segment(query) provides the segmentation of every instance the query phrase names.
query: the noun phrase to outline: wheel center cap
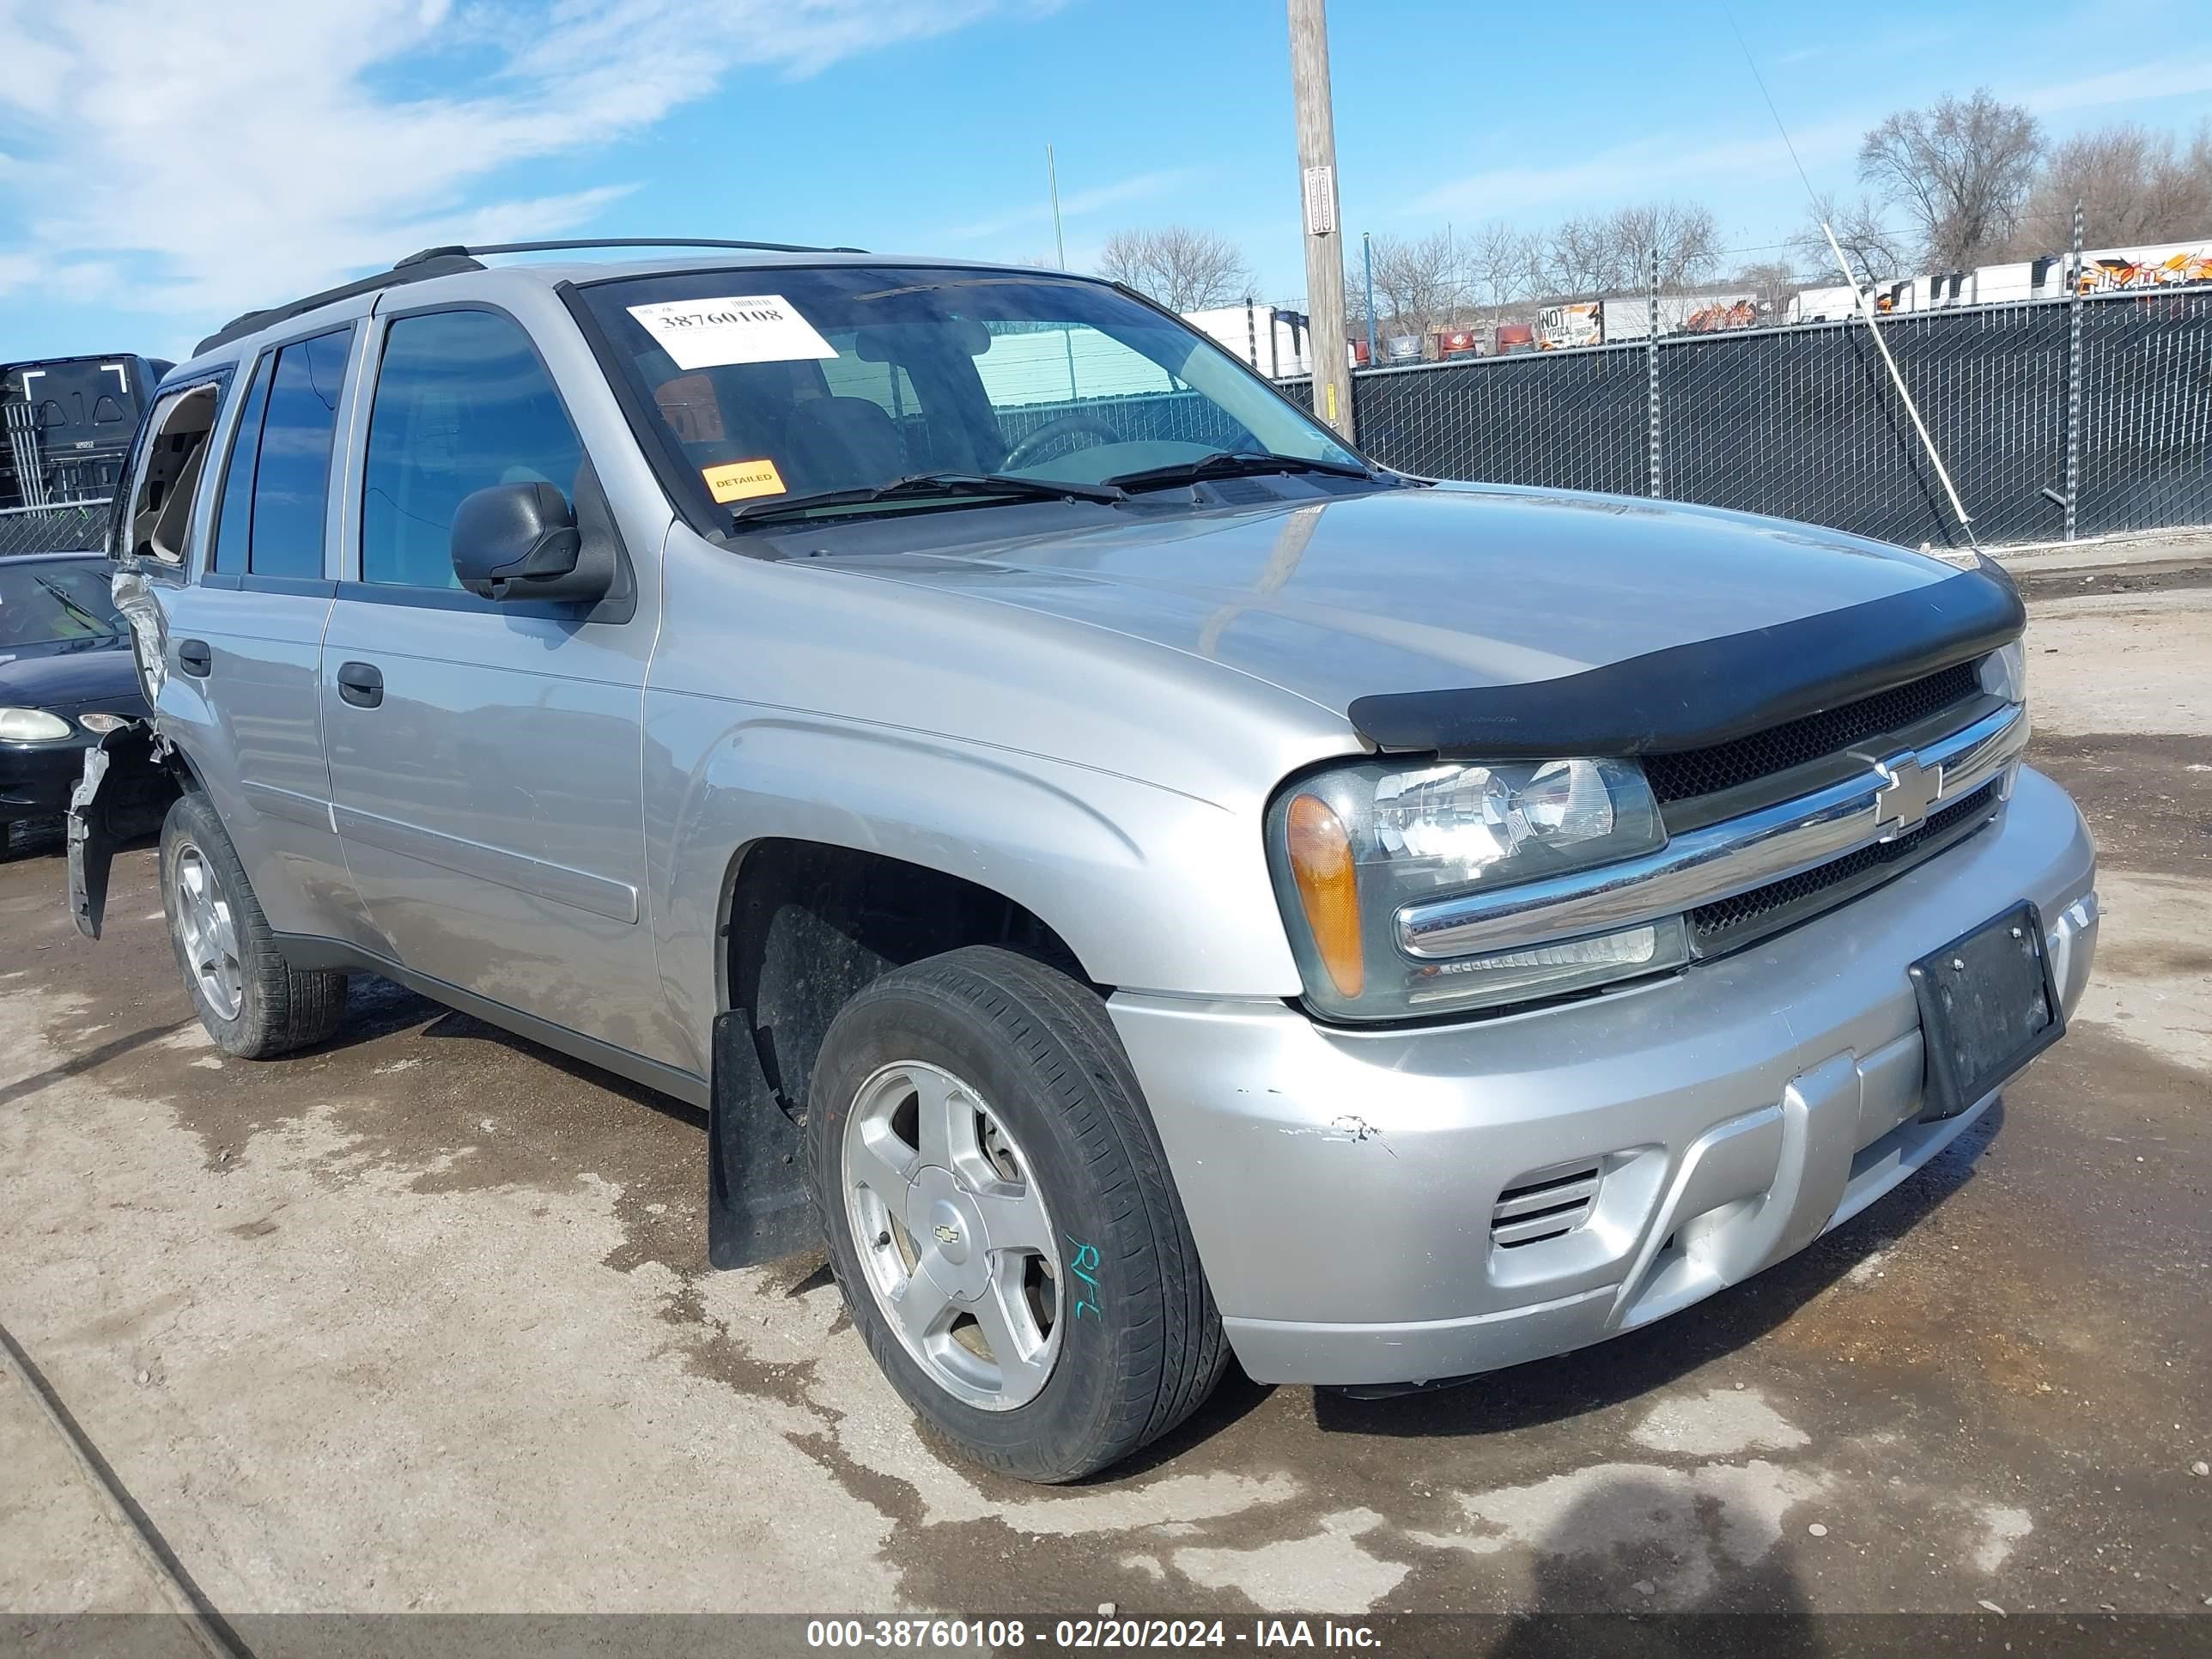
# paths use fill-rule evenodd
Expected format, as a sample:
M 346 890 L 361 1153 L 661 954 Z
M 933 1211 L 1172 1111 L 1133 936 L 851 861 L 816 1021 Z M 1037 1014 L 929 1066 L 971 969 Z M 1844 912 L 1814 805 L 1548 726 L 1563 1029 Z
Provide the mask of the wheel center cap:
M 932 1230 L 937 1247 L 948 1261 L 957 1264 L 965 1262 L 969 1253 L 969 1244 L 959 1211 L 951 1204 L 940 1202 L 932 1207 Z
M 921 1249 L 921 1267 L 945 1295 L 956 1300 L 971 1301 L 981 1296 L 988 1285 L 988 1238 L 979 1210 L 949 1170 L 927 1165 L 917 1176 L 909 1193 L 905 1218 L 908 1232 Z

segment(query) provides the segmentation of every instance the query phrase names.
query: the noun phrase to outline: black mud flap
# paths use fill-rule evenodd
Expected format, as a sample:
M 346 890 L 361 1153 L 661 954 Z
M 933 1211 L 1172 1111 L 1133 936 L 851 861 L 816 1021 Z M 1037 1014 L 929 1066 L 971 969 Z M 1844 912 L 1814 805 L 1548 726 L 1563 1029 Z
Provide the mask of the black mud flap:
M 787 1256 L 818 1244 L 820 1238 L 805 1177 L 800 1126 L 786 1110 L 762 1068 L 749 1012 L 737 1009 L 720 1014 L 714 1023 L 708 1218 L 709 1263 L 717 1270 L 748 1267 Z
M 111 824 L 111 814 L 100 799 L 116 761 L 124 761 L 126 769 L 153 765 L 153 734 L 143 722 L 134 721 L 104 734 L 96 745 L 86 750 L 82 775 L 73 786 L 67 822 L 69 899 L 73 919 L 81 934 L 96 941 L 100 936 L 115 839 Z

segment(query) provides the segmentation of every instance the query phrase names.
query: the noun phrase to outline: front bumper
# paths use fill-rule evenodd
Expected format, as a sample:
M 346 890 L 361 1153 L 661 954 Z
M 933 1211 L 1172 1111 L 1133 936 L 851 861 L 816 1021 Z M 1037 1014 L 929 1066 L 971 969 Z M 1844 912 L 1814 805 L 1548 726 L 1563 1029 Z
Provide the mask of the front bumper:
M 66 814 L 72 786 L 82 774 L 85 752 L 95 739 L 79 731 L 68 738 L 37 743 L 0 743 L 0 824 Z
M 2063 1005 L 2070 1013 L 2087 981 L 2096 934 L 2094 849 L 2076 808 L 2058 786 L 2025 767 L 1999 822 L 1884 887 L 1784 935 L 1657 984 L 1588 1000 L 1447 1028 L 1364 1033 L 1320 1026 L 1286 1005 L 1115 994 L 1109 1006 L 1150 1103 L 1210 1282 L 1241 1364 L 1257 1381 L 1352 1386 L 1426 1381 L 1491 1370 L 1580 1347 L 1675 1311 L 1793 1253 L 1889 1190 L 1966 1130 L 1995 1096 L 1944 1121 L 1919 1123 L 1923 1059 L 1908 963 L 2026 898 L 2039 905 Z M 1492 1235 L 1501 1192 L 1595 1166 L 1595 1196 L 1571 1231 L 1514 1247 Z

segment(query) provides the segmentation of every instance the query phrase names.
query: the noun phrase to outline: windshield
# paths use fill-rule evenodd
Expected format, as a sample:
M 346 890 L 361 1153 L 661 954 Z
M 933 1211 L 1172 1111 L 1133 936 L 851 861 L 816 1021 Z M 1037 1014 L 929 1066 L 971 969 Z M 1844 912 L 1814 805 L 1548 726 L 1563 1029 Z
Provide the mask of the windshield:
M 0 650 L 46 642 L 120 636 L 125 626 L 110 599 L 112 568 L 105 559 L 0 561 Z
M 685 272 L 599 283 L 583 293 L 616 349 L 634 364 L 659 426 L 716 502 L 747 514 L 826 492 L 867 492 L 919 475 L 978 476 L 1097 486 L 1229 451 L 1358 469 L 1359 459 L 1202 335 L 1104 285 L 1054 276 L 915 268 L 828 267 Z M 892 501 L 825 502 L 823 514 L 896 510 L 928 501 L 928 491 L 906 489 Z M 968 494 L 963 504 L 1020 497 Z

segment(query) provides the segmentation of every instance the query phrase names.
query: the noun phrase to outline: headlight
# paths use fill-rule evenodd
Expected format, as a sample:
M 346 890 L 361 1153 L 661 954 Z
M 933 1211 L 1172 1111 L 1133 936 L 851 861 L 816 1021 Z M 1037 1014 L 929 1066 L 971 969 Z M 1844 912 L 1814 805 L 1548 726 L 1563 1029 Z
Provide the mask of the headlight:
M 128 717 L 105 712 L 89 712 L 79 715 L 79 723 L 88 732 L 97 735 L 104 735 L 129 724 Z
M 1978 678 L 1982 690 L 2013 703 L 2024 703 L 2026 696 L 2026 654 L 2024 641 L 2016 640 L 1983 658 L 1978 665 Z
M 1271 809 L 1268 839 L 1271 869 L 1311 1004 L 1322 1013 L 1350 1019 L 1390 1018 L 1518 1001 L 1673 967 L 1686 957 L 1680 921 L 1486 957 L 1416 962 L 1396 946 L 1395 915 L 1405 903 L 1557 875 L 1657 849 L 1667 838 L 1642 771 L 1628 761 L 1560 759 L 1492 763 L 1356 764 L 1320 774 L 1288 788 Z
M 0 708 L 0 741 L 21 742 L 41 742 L 69 738 L 72 734 L 72 727 L 67 720 L 43 710 L 17 708 Z

